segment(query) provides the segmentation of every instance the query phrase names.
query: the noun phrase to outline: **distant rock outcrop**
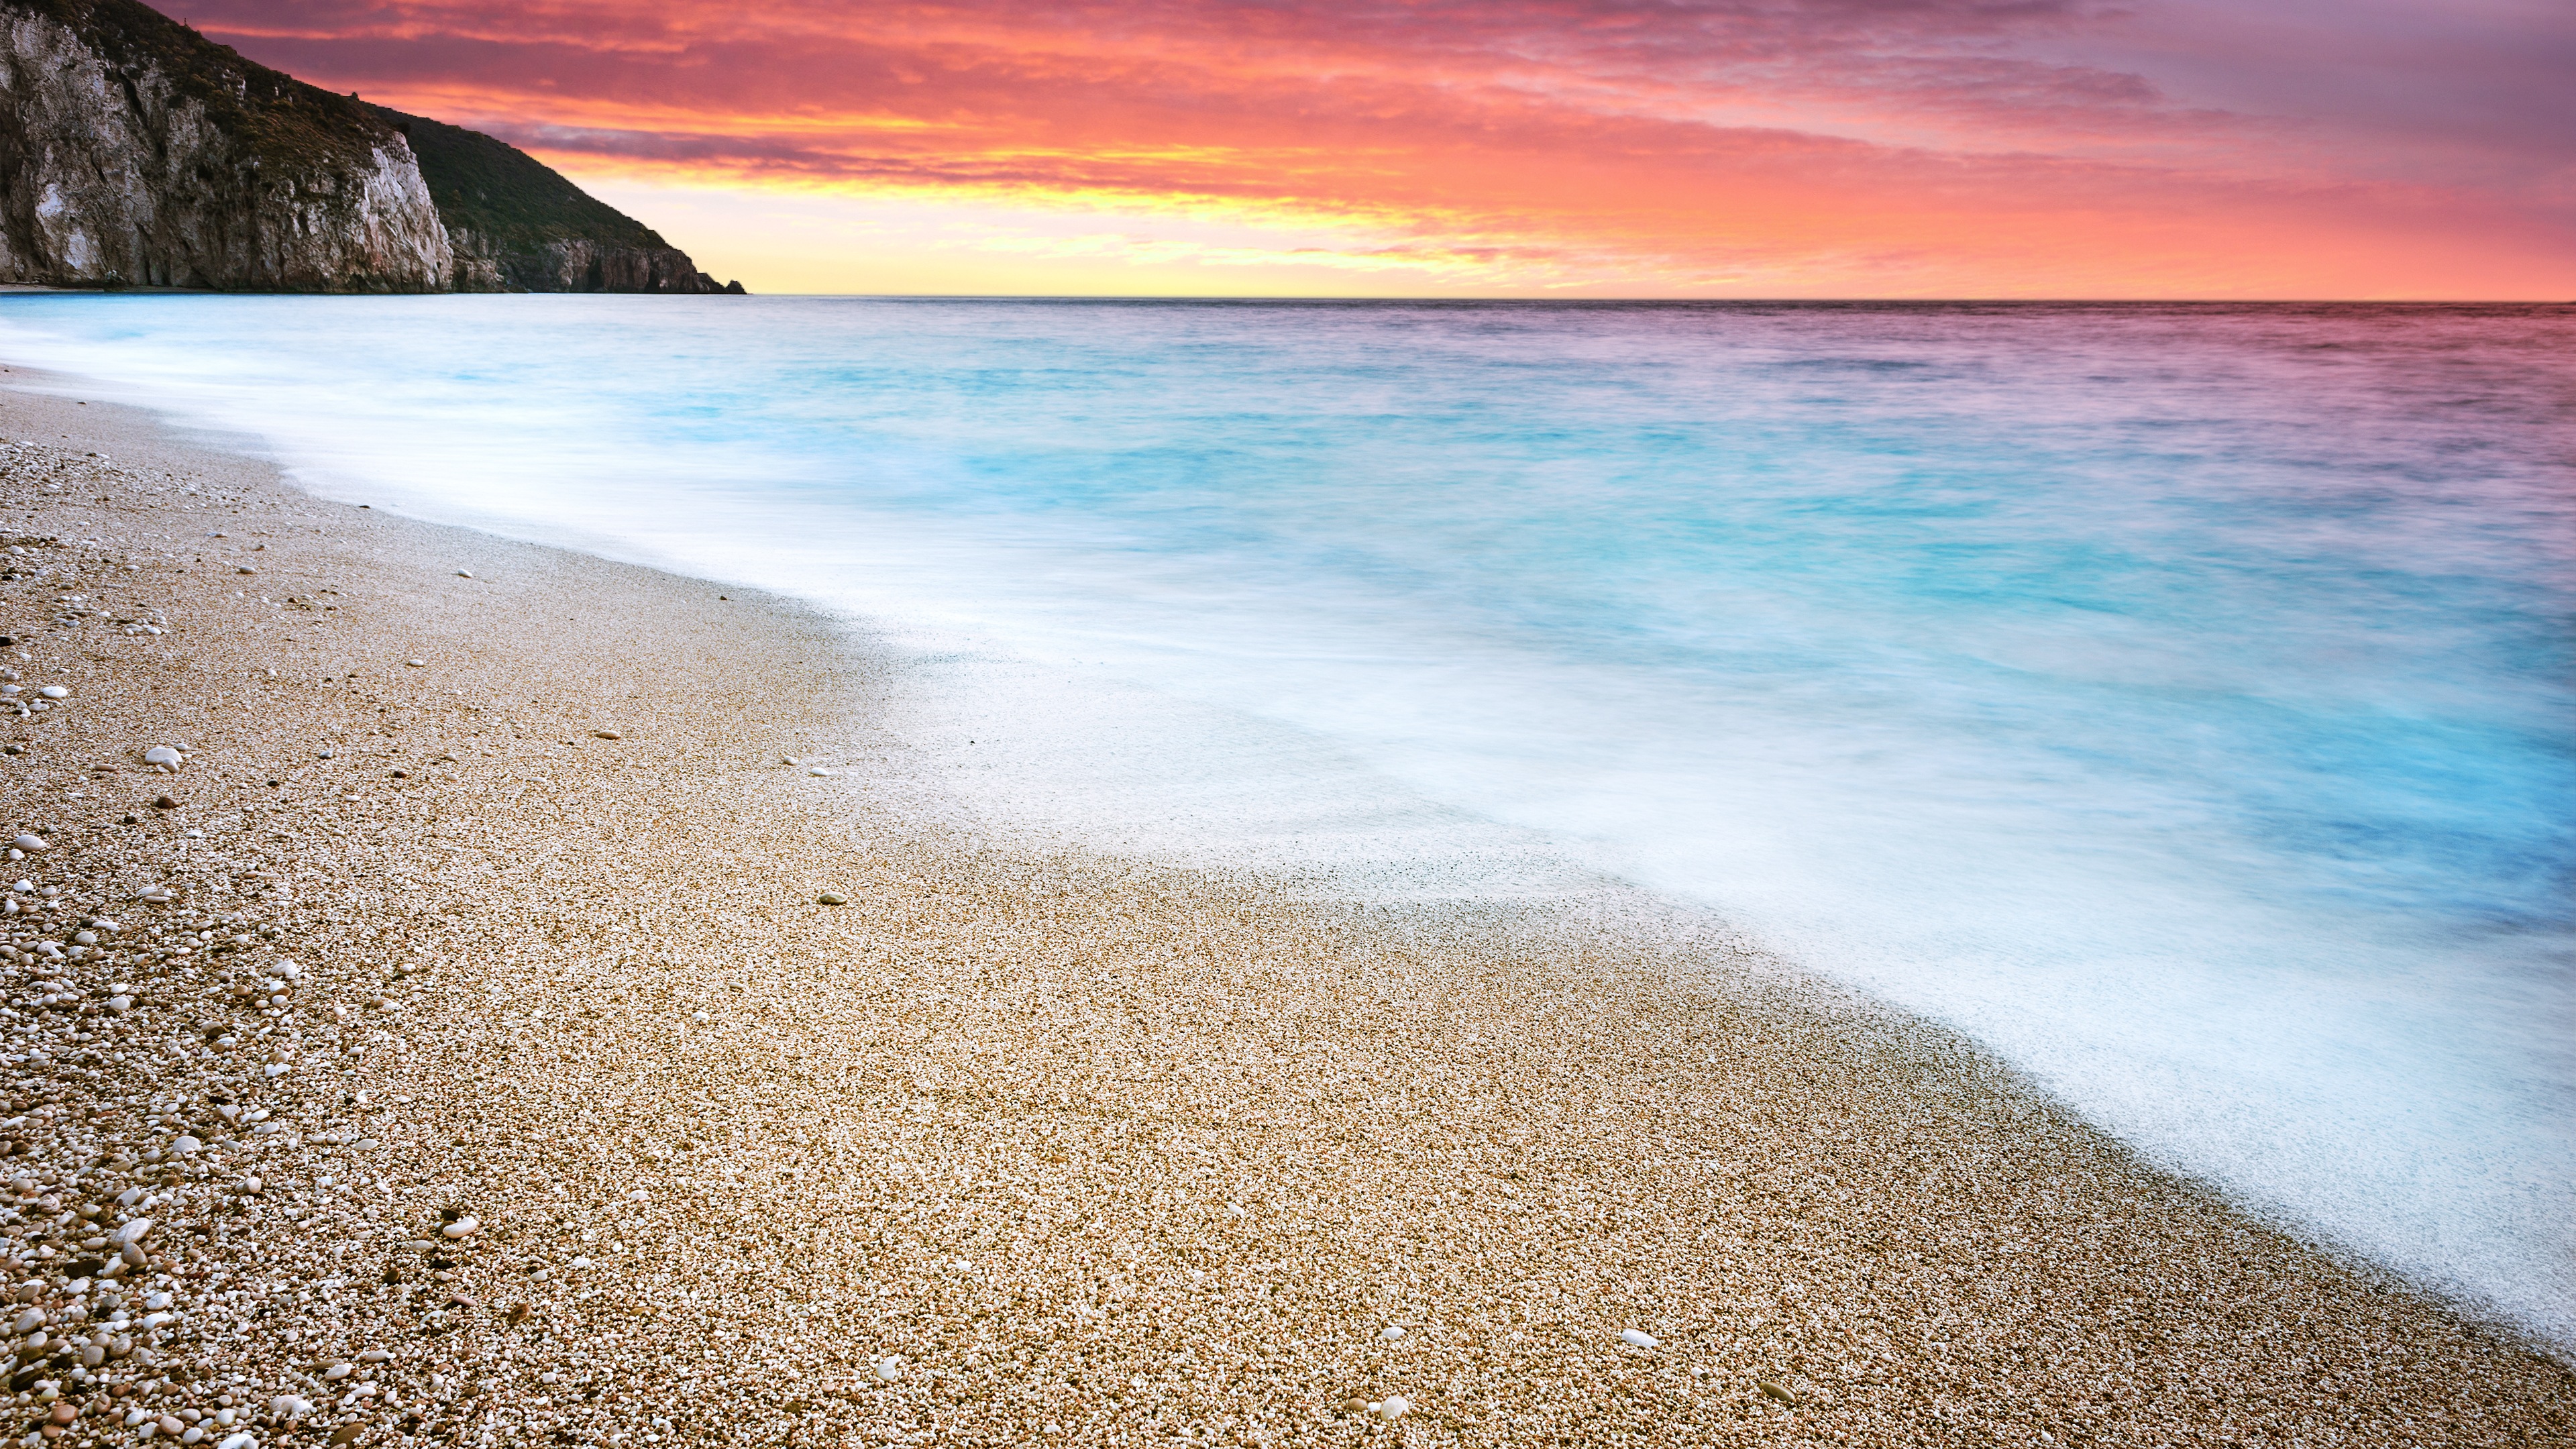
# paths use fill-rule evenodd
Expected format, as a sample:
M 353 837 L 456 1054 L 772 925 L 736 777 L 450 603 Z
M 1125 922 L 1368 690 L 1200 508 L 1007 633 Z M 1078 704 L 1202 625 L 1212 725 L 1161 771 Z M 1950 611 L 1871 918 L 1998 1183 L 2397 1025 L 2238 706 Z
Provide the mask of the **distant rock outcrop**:
M 363 104 L 262 67 L 134 0 L 0 0 L 0 282 L 318 292 L 535 291 L 729 293 L 654 232 L 586 194 L 540 162 L 487 135 Z
M 406 136 L 433 197 L 455 253 L 454 287 L 461 291 L 742 293 L 741 285 L 721 285 L 655 232 L 597 199 L 531 156 L 483 133 L 383 108 L 373 108 L 378 116 Z
M 0 10 L 0 279 L 73 286 L 132 285 L 336 292 L 443 291 L 454 265 L 429 192 L 402 136 L 365 107 L 255 64 L 132 0 L 5 0 Z

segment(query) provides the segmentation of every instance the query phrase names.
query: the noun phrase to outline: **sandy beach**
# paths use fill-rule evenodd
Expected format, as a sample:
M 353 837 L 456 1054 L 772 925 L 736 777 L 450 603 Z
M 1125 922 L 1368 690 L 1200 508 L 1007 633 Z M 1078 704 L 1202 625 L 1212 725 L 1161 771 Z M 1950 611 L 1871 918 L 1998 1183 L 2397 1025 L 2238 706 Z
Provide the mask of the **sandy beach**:
M 7 926 L 4 1142 L 15 1424 L 42 1443 L 605 1445 L 1145 1444 L 2526 1445 L 2576 1442 L 2576 1371 L 2502 1331 L 2281 1232 L 2138 1160 L 1960 1041 L 1703 932 L 1606 928 L 1578 902 L 1392 912 L 1238 877 L 1002 846 L 897 807 L 900 751 L 872 710 L 894 667 L 839 625 L 788 601 L 309 498 L 260 461 L 199 448 L 107 403 L 0 391 L 7 836 L 21 834 Z

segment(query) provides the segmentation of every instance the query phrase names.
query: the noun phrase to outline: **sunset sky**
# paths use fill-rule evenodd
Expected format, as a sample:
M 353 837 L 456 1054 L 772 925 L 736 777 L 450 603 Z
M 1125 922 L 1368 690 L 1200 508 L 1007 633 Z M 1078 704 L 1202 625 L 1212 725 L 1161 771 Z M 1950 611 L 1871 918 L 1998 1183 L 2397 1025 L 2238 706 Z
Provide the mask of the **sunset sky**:
M 1112 4 L 775 2 L 741 7 L 642 0 L 194 0 L 171 11 L 252 58 L 325 86 L 491 132 L 528 148 L 692 252 L 704 268 L 766 292 L 1652 296 L 1970 296 L 2576 298 L 2576 10 L 2567 0 L 1663 0 L 1125 0 Z

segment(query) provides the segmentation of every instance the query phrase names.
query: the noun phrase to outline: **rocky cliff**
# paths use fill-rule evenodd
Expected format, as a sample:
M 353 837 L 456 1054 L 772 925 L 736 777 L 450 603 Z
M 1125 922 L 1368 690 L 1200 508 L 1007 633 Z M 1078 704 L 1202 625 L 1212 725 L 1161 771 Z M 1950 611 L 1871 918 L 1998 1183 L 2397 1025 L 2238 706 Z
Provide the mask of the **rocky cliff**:
M 491 137 L 332 94 L 251 62 L 135 0 L 0 0 L 0 282 L 322 292 L 519 291 L 741 293 L 741 285 L 721 286 L 650 229 L 589 196 L 540 162 Z
M 741 293 L 741 284 L 721 285 L 655 232 L 586 193 L 534 158 L 488 135 L 421 117 L 375 107 L 378 116 L 406 137 L 424 175 L 455 253 L 455 287 L 471 291 Z
M 368 108 L 255 64 L 132 0 L 0 0 L 0 280 L 68 285 L 151 285 L 260 290 L 414 292 L 450 286 L 454 252 L 405 138 Z

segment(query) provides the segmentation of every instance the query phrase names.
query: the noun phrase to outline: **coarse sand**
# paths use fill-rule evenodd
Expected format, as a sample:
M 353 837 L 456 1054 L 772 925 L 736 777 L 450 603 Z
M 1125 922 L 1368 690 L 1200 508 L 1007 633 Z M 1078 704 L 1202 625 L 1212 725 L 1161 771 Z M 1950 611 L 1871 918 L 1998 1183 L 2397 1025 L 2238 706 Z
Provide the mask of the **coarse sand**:
M 11 1433 L 42 1443 L 594 1445 L 1150 1444 L 2527 1445 L 2576 1443 L 2576 1372 L 2527 1343 L 2275 1229 L 2135 1158 L 1957 1039 L 1682 923 L 1651 931 L 1569 901 L 1384 907 L 1241 876 L 994 842 L 914 809 L 865 760 L 896 665 L 846 628 L 789 601 L 311 498 L 274 472 L 15 368 L 0 395 L 0 666 L 11 912 L 0 919 L 0 1250 L 8 1254 Z M 819 777 L 801 759 L 863 760 Z

